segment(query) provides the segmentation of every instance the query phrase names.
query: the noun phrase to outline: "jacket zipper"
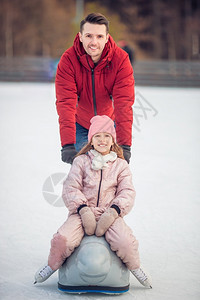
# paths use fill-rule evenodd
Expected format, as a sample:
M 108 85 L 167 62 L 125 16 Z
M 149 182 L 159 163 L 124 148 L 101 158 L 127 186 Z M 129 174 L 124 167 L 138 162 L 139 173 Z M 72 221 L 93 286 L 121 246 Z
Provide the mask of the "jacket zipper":
M 93 99 L 94 111 L 94 115 L 97 115 L 96 98 L 95 93 L 95 86 L 94 73 L 94 69 L 91 69 L 92 75 L 92 89 Z
M 102 170 L 101 168 L 101 173 L 99 187 L 98 191 L 97 204 L 97 208 L 99 204 L 99 202 L 100 192 L 102 180 Z

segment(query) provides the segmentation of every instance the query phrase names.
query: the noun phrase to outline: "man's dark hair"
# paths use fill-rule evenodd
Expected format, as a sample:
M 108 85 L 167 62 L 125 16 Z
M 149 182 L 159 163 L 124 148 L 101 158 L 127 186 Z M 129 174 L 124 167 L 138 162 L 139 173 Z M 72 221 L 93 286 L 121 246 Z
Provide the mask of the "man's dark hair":
M 109 22 L 104 15 L 103 15 L 99 13 L 93 13 L 89 14 L 86 18 L 85 16 L 85 19 L 80 22 L 80 31 L 82 34 L 83 27 L 85 23 L 96 24 L 102 25 L 102 24 L 106 26 L 106 33 L 108 33 L 109 29 Z

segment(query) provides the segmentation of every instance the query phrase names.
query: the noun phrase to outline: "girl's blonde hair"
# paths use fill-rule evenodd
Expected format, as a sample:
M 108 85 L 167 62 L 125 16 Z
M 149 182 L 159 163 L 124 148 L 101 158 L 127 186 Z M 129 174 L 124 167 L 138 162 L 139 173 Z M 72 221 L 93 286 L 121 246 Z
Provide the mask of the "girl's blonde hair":
M 116 153 L 118 155 L 116 156 L 122 159 L 125 159 L 123 154 L 123 150 L 118 144 L 114 142 L 114 143 L 111 147 L 110 151 L 112 151 Z M 94 149 L 94 148 L 91 144 L 91 142 L 90 142 L 84 146 L 77 154 L 76 157 L 80 155 L 85 154 L 92 149 Z

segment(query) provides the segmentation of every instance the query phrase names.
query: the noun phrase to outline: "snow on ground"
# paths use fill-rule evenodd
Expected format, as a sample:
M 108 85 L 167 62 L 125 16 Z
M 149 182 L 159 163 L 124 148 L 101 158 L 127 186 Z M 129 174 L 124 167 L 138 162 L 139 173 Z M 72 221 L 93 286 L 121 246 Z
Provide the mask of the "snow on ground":
M 199 271 L 200 267 L 200 236 L 199 232 L 200 224 L 199 169 L 200 161 L 199 157 L 200 149 L 199 126 L 200 100 L 200 89 L 137 87 L 136 102 L 134 106 L 135 121 L 131 166 L 135 186 L 137 193 L 135 208 L 126 218 L 127 223 L 131 226 L 140 243 L 140 252 L 142 264 L 152 277 L 153 289 L 148 291 L 138 283 L 135 278 L 131 277 L 129 292 L 117 297 L 121 299 L 160 300 L 195 300 L 200 298 L 200 292 Z M 0 83 L 0 99 L 1 145 L 0 149 L 1 167 L 0 177 L 1 187 L 0 219 L 1 225 L 0 262 L 0 300 L 14 299 L 110 299 L 112 296 L 92 294 L 82 295 L 67 295 L 57 290 L 57 272 L 42 285 L 33 285 L 35 271 L 46 262 L 52 235 L 64 221 L 67 215 L 66 207 L 56 207 L 50 204 L 43 197 L 42 190 L 45 180 L 54 173 L 62 173 L 67 174 L 70 166 L 62 162 L 60 158 L 60 143 L 57 116 L 55 106 L 54 84 L 8 83 Z

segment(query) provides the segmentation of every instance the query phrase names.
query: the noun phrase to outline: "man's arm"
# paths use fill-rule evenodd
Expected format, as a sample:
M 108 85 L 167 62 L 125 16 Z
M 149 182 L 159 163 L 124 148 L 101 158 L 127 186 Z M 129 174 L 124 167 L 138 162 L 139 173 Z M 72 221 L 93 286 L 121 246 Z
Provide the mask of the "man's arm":
M 132 142 L 132 131 L 133 115 L 132 106 L 134 102 L 134 83 L 133 70 L 129 60 L 128 55 L 126 57 L 119 67 L 119 69 L 116 77 L 115 84 L 113 88 L 114 109 L 115 115 L 116 128 L 117 136 L 117 141 L 119 145 L 127 145 L 131 146 Z
M 127 54 L 126 57 L 122 63 L 120 64 L 113 89 L 114 109 L 116 126 L 117 140 L 118 144 L 122 146 L 124 153 L 125 158 L 129 163 L 130 155 L 130 147 L 132 143 L 132 133 L 133 113 L 132 106 L 134 102 L 134 96 L 135 98 L 134 89 L 134 79 L 132 66 L 131 65 Z
M 59 117 L 60 132 L 61 144 L 63 146 L 67 144 L 75 144 L 76 140 L 76 135 L 75 118 L 77 98 L 77 89 L 75 80 L 75 76 L 73 66 L 67 54 L 64 54 L 61 59 L 58 65 L 55 82 L 56 92 L 56 106 Z

